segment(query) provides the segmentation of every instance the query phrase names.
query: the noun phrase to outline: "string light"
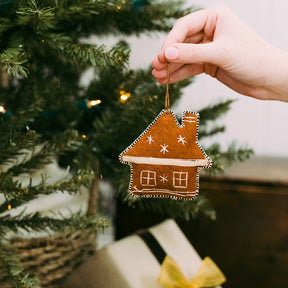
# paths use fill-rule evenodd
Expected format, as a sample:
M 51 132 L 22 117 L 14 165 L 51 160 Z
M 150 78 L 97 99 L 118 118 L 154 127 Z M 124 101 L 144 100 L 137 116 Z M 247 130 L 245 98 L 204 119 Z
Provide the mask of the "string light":
M 121 103 L 125 103 L 131 95 L 131 93 L 127 92 L 126 92 L 123 90 L 121 90 L 120 93 L 120 101 Z
M 2 114 L 4 118 L 9 118 L 13 115 L 12 114 L 10 110 L 7 110 L 3 107 L 5 106 L 0 106 L 0 116 Z
M 6 113 L 6 109 L 2 106 L 0 106 L 0 113 L 5 114 Z
M 99 99 L 95 100 L 92 100 L 87 103 L 87 107 L 89 108 L 99 105 L 102 101 Z
M 82 137 L 80 138 L 84 139 L 88 139 L 87 135 L 84 134 L 80 136 Z
M 11 211 L 12 207 L 9 203 L 8 208 L 9 211 L 10 209 Z
M 122 8 L 122 6 L 118 5 L 117 8 L 119 10 L 123 9 Z M 126 1 L 122 1 L 122 4 L 125 5 L 126 3 Z
M 77 107 L 83 111 L 87 111 L 97 106 L 101 103 L 102 103 L 102 100 L 98 99 L 94 100 L 83 99 L 83 100 L 77 102 Z

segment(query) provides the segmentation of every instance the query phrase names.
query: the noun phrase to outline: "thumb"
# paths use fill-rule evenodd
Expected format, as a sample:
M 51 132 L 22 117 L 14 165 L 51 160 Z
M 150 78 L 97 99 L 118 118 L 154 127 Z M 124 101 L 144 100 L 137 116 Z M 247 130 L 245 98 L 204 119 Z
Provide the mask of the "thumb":
M 203 62 L 217 65 L 221 62 L 223 56 L 219 51 L 215 43 L 211 42 L 210 43 L 200 44 L 193 44 L 179 43 L 169 46 L 165 48 L 164 53 L 166 60 L 170 62 L 186 64 L 199 63 L 203 63 Z

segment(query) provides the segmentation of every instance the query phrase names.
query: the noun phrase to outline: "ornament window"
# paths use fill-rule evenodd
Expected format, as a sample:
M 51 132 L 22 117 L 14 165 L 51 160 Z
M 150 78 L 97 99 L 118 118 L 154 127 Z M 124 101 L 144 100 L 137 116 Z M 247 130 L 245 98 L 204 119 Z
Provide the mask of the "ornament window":
M 176 188 L 187 188 L 188 184 L 188 172 L 173 172 L 173 186 Z
M 142 186 L 156 186 L 156 173 L 155 171 L 143 170 L 142 170 L 140 175 L 141 183 Z

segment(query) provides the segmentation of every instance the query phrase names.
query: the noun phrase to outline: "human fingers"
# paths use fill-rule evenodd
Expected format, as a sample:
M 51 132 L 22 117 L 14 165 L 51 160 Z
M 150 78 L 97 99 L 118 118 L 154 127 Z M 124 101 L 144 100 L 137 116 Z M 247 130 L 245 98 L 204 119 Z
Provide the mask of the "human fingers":
M 155 58 L 152 63 L 152 68 L 153 66 L 154 70 L 161 71 L 167 71 L 167 68 L 168 62 L 165 56 L 165 54 L 163 59 L 158 57 Z M 170 71 L 172 72 L 179 69 L 183 64 L 182 63 L 178 63 L 174 62 L 176 63 L 171 63 L 170 67 Z
M 166 69 L 167 65 L 167 60 L 165 59 L 165 55 L 161 56 L 160 53 L 154 58 L 154 60 L 152 62 L 152 67 L 157 70 L 159 70 Z
M 193 43 L 195 44 L 203 42 L 204 36 L 205 36 L 203 32 L 204 31 L 200 31 L 200 32 L 193 35 L 190 35 L 185 38 L 183 42 L 184 43 Z
M 190 64 L 186 65 L 182 65 L 179 69 L 174 71 L 170 73 L 169 83 L 173 83 L 198 75 L 204 72 L 202 64 Z M 158 71 L 153 69 L 152 73 L 153 75 L 157 80 L 160 84 L 167 84 L 167 70 Z
M 152 64 L 153 68 L 157 69 L 155 70 L 160 70 L 164 69 L 167 70 L 167 60 L 165 55 L 165 51 L 163 51 L 161 50 L 157 56 L 153 59 Z M 193 44 L 201 43 L 203 40 L 204 36 L 202 32 L 197 33 L 197 34 L 187 37 L 184 42 L 187 43 L 195 43 Z M 171 72 L 174 68 L 174 70 L 181 68 L 173 65 L 173 67 L 171 67 Z
M 205 27 L 207 20 L 209 10 L 207 9 L 203 9 L 205 10 L 200 10 L 193 13 L 187 15 L 177 20 L 170 32 L 167 36 L 162 46 L 162 52 L 168 46 L 175 43 L 181 43 L 186 41 L 184 40 L 190 37 L 196 37 L 193 35 L 200 35 Z
M 171 79 L 171 83 L 185 79 L 199 74 L 205 72 L 213 77 L 215 77 L 216 72 L 218 68 L 224 60 L 224 56 L 218 51 L 222 50 L 216 46 L 213 42 L 203 44 L 190 44 L 182 43 L 174 44 L 173 46 L 167 47 L 164 53 L 165 63 L 163 59 L 159 61 L 159 56 L 153 64 L 154 69 L 153 72 L 153 76 L 161 83 L 165 83 L 167 76 L 167 63 L 170 62 Z M 186 64 L 195 64 L 193 65 L 184 65 Z M 202 63 L 207 63 L 208 65 L 204 64 Z M 204 72 L 204 70 L 204 66 L 206 68 Z M 179 74 L 177 77 L 177 73 Z
M 225 58 L 225 54 L 223 50 L 217 43 L 213 42 L 202 44 L 192 44 L 180 43 L 174 44 L 166 48 L 164 52 L 165 60 L 174 63 L 183 63 L 187 64 L 198 63 L 208 63 L 213 64 L 219 66 L 221 65 Z
M 203 35 L 203 28 L 205 24 L 206 11 L 207 10 L 201 10 L 185 16 L 177 20 L 175 24 L 165 40 L 158 55 L 155 58 L 152 63 L 152 67 L 160 67 L 164 68 L 166 64 L 167 60 L 165 56 L 165 48 L 171 44 L 178 43 L 198 43 L 202 41 L 204 36 Z
M 210 76 L 215 77 L 219 69 L 219 67 L 224 60 L 225 56 L 219 55 L 221 50 L 218 46 L 211 42 L 204 44 L 188 44 L 182 43 L 171 46 L 166 48 L 165 52 L 165 56 L 166 62 L 159 66 L 155 65 L 152 75 L 156 78 L 159 83 L 164 84 L 166 83 L 167 73 L 167 64 L 169 60 L 170 64 L 170 69 L 171 73 L 170 80 L 171 83 L 178 81 L 200 74 L 204 72 Z
M 167 78 L 168 64 L 168 62 L 166 62 L 166 65 L 162 67 L 160 68 L 162 69 L 157 69 L 160 67 L 154 67 L 154 69 L 152 71 L 153 76 L 158 79 L 165 78 Z M 169 62 L 169 67 L 170 75 L 176 71 L 178 71 L 181 67 L 185 65 L 186 64 L 170 63 Z

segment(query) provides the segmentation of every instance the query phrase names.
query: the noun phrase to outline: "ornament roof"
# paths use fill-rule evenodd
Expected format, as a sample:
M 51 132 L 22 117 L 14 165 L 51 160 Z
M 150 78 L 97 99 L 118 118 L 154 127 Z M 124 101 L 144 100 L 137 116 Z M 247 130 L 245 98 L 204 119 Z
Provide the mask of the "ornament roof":
M 210 167 L 213 163 L 198 143 L 198 122 L 199 114 L 194 112 L 185 111 L 182 115 L 182 123 L 180 124 L 173 112 L 163 109 L 155 119 L 137 139 L 126 149 L 119 156 L 120 160 L 125 163 L 137 163 L 156 164 L 154 159 L 157 159 L 157 164 L 167 165 L 171 165 L 171 160 L 175 160 L 178 166 L 189 166 Z

